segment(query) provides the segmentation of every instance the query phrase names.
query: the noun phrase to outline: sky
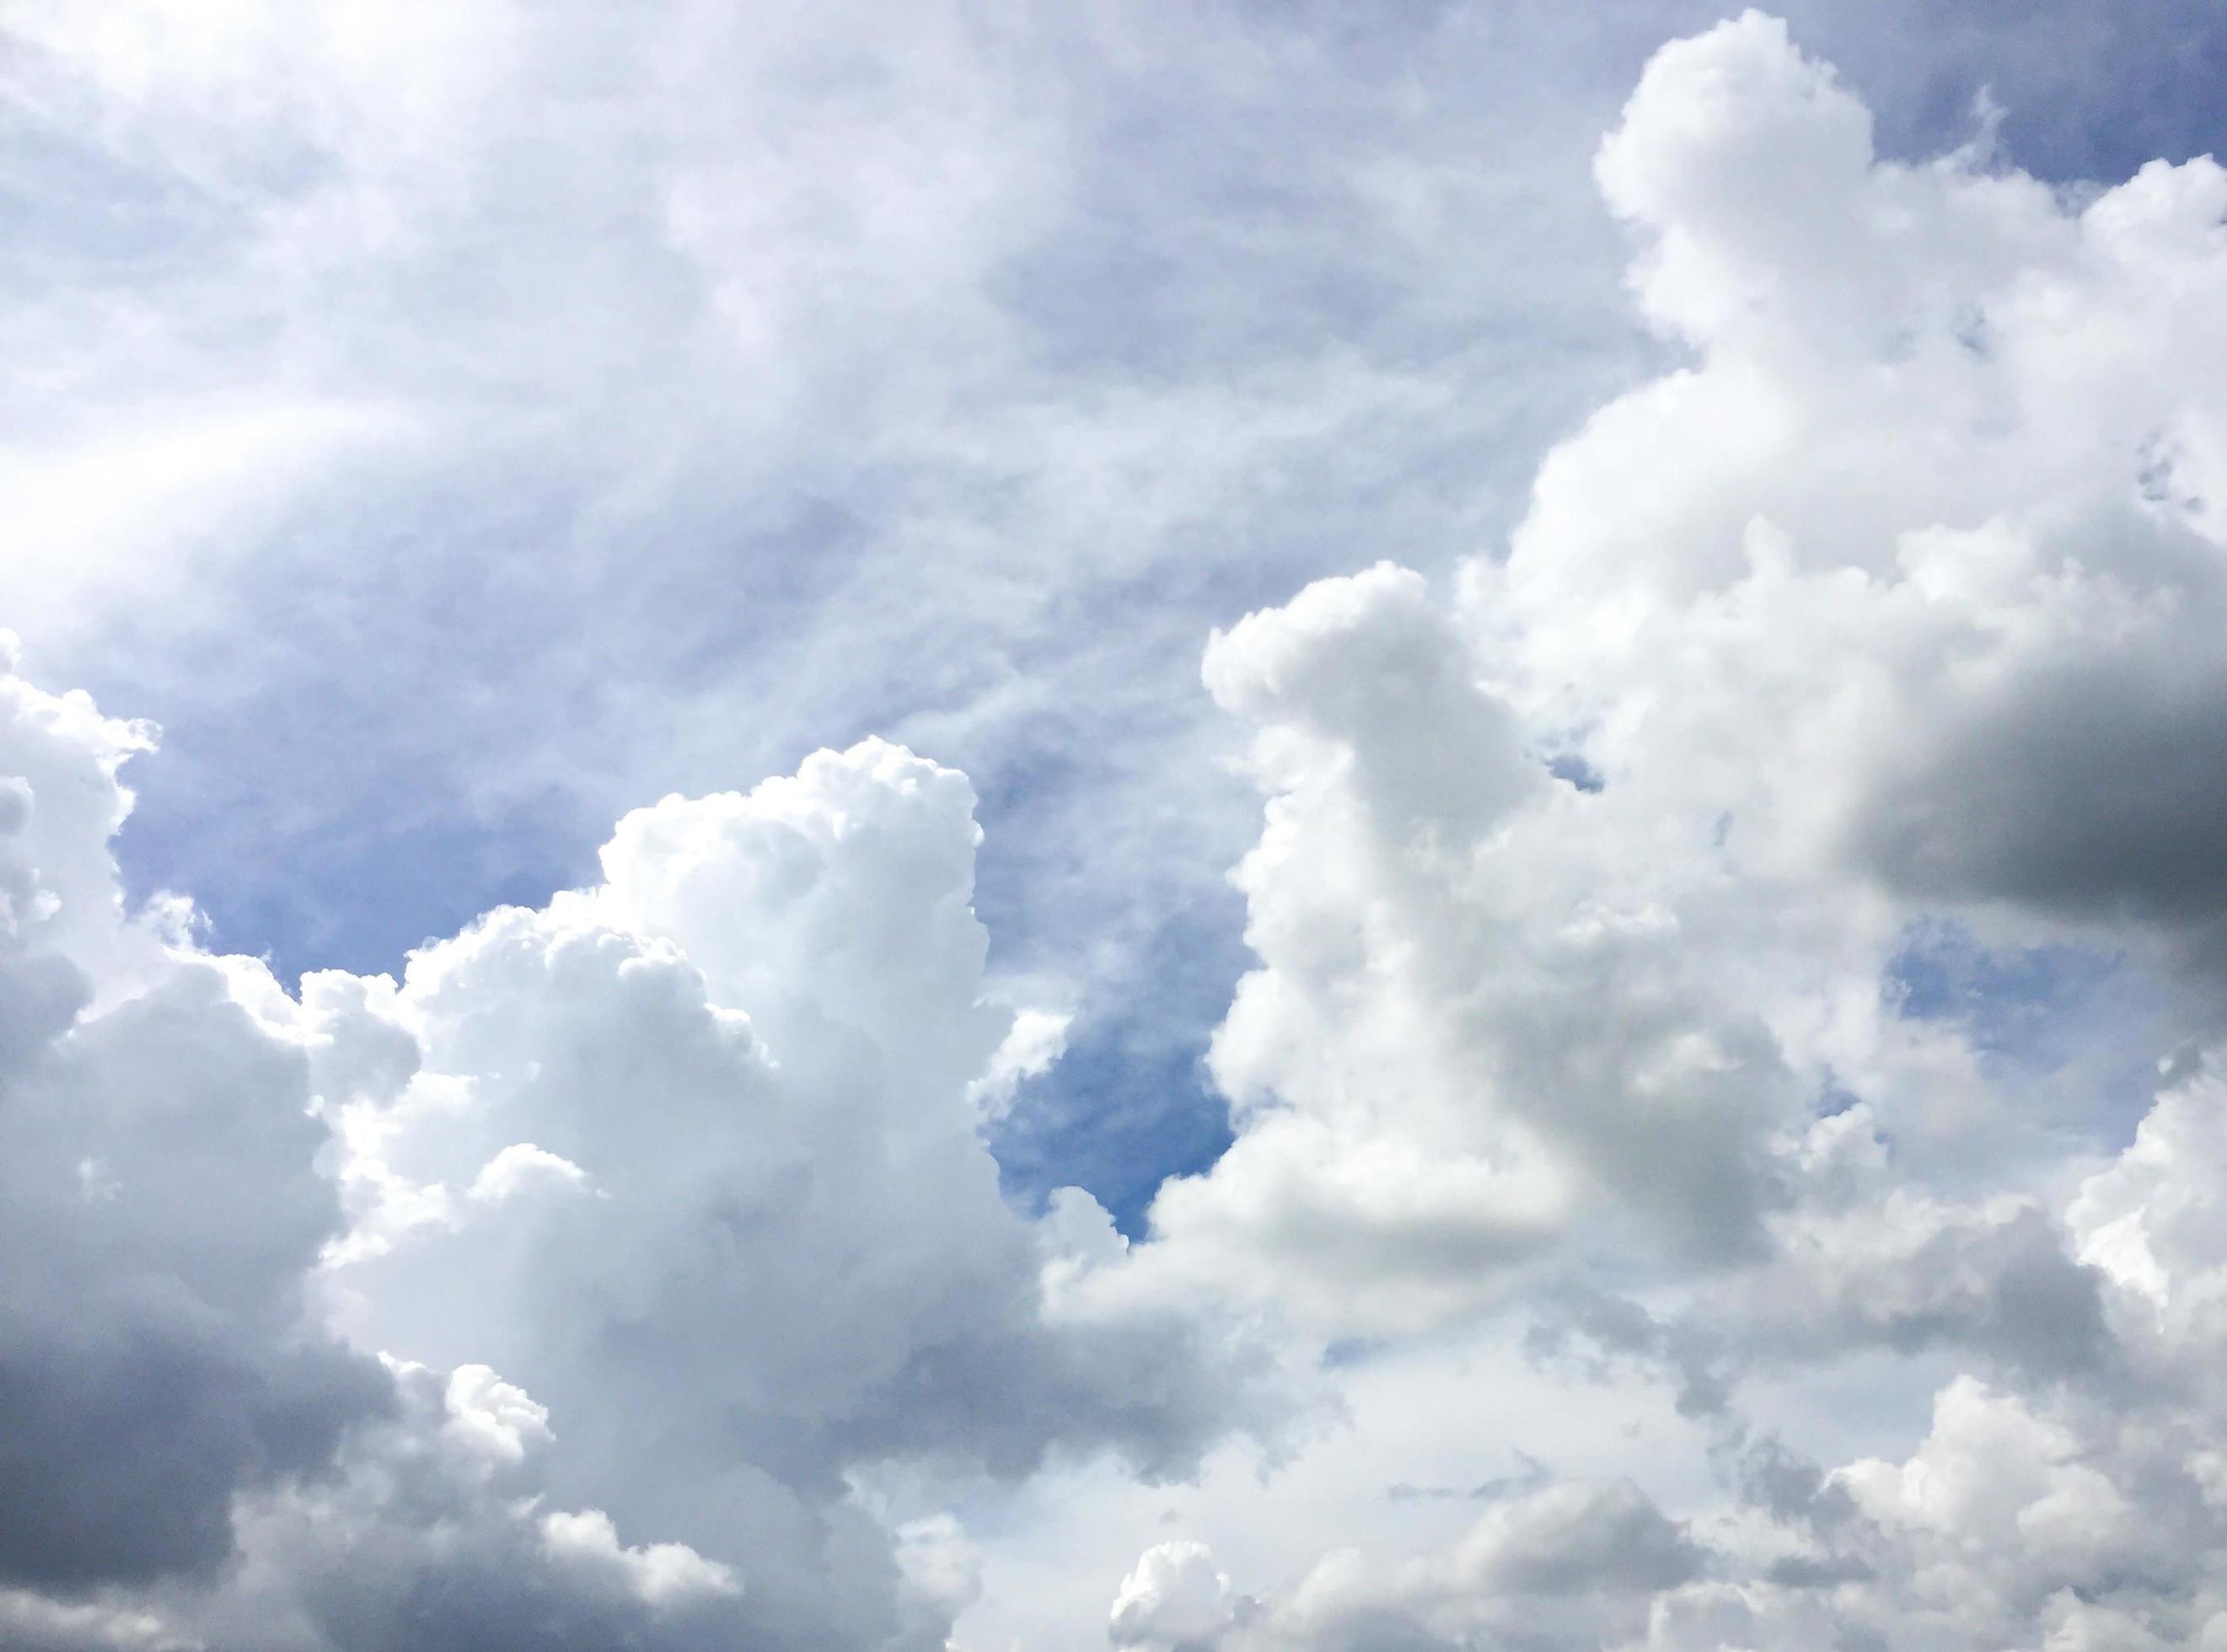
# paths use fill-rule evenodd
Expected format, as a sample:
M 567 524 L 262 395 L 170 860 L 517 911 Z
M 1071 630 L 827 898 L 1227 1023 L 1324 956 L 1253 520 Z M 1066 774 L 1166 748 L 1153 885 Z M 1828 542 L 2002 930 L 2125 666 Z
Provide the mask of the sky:
M 0 29 L 0 1642 L 40 1649 L 1261 1652 L 2227 1648 L 2226 653 L 2227 335 L 2226 15 L 2208 0 L 1276 6 L 25 1 Z

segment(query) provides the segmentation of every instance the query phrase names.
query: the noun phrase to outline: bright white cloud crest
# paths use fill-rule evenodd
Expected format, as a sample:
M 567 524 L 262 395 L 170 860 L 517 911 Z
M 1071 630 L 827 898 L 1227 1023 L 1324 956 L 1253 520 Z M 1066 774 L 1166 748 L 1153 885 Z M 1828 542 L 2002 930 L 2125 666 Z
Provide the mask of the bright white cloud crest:
M 2227 1648 L 2227 1151 L 2211 1046 L 2227 946 L 2227 172 L 2203 159 L 2075 195 L 1971 147 L 1915 164 L 1877 158 L 1862 103 L 1753 13 L 1659 52 L 1597 157 L 1600 193 L 1636 239 L 1632 295 L 1685 362 L 1607 405 L 1547 458 L 1507 555 L 1471 561 L 1451 592 L 1388 562 L 1317 584 L 1214 635 L 1203 673 L 1267 803 L 1260 839 L 1235 871 L 1254 958 L 1210 1049 L 1236 1140 L 1212 1167 L 1165 1184 L 1134 1246 L 1080 1190 L 1017 1212 L 979 1131 L 1061 1056 L 1066 1011 L 999 1007 L 974 909 L 975 794 L 960 773 L 872 739 L 740 794 L 667 799 L 619 822 L 594 886 L 487 915 L 388 978 L 312 973 L 292 996 L 256 960 L 207 954 L 179 903 L 127 910 L 109 846 L 131 804 L 118 772 L 153 736 L 6 675 L 0 686 L 0 1632 L 34 1647 L 931 1649 L 1089 1629 L 1156 1652 L 1378 1652 L 1378 1649 Z M 1369 1365 L 1488 1414 L 1445 1419 L 1450 1462 L 1530 1384 L 1662 1400 L 1630 1420 L 1628 1467 L 1571 1436 L 1512 1476 L 1401 1487 L 1399 1540 L 1276 1506 L 1338 1436 L 1385 1419 Z M 703 184 L 660 203 L 675 246 L 721 268 L 732 324 L 762 344 L 837 290 L 753 279 L 754 248 L 814 203 Z M 1215 1536 L 1108 1528 L 1135 1560 L 1059 1584 L 1088 1603 L 1026 1620 L 997 1595 L 1037 1562 L 1016 1511 L 1050 1485 L 1129 1509 L 1148 1485 Z M 925 247 L 897 145 L 843 208 Z M 2141 1007 L 2083 1023 L 2052 984 L 2086 969 Z M 2020 992 L 2066 1021 L 2062 1045 L 1986 1022 Z M 921 301 L 972 289 L 928 258 Z M 470 88 L 431 79 L 428 122 Z M 1876 1380 L 1879 1413 L 1835 1403 Z
M 1272 1367 L 1222 1329 L 1146 1304 L 1091 1306 L 1071 1286 L 1094 1265 L 1056 1236 L 1077 1218 L 1036 1231 L 1002 1200 L 969 1093 L 1014 1019 L 982 1002 L 983 935 L 968 907 L 976 831 L 964 779 L 878 742 L 814 760 L 750 796 L 667 801 L 626 820 L 604 855 L 608 882 L 535 912 L 507 909 L 415 955 L 403 983 L 322 973 L 290 999 L 252 960 L 204 958 L 182 934 L 123 914 L 104 843 L 126 808 L 116 764 L 150 737 L 9 678 L 10 1165 L 10 1392 L 45 1425 L 8 1433 L 13 1508 L 0 1566 L 24 1585 L 124 1583 L 247 1559 L 239 1589 L 278 1572 L 295 1594 L 203 1608 L 275 1615 L 221 1634 L 320 1633 L 338 1646 L 463 1645 L 940 1645 L 939 1604 L 910 1591 L 886 1536 L 845 1489 L 852 1465 L 914 1459 L 1015 1476 L 1056 1451 L 1118 1450 L 1149 1474 L 1178 1471 L 1225 1428 L 1257 1424 Z M 412 1618 L 428 1590 L 447 1601 L 429 1627 Z M 1069 1285 L 1051 1311 L 1045 1271 Z
M 1580 1622 L 1527 1610 L 1520 1585 L 1460 1564 L 1504 1518 L 1497 1509 L 1449 1557 L 1389 1578 L 1332 1563 L 1215 1646 L 1503 1644 L 1759 1646 L 2179 1645 L 2226 1640 L 2209 1466 L 2222 1406 L 2198 1324 L 2220 1250 L 2212 1081 L 2178 1078 L 2120 1160 L 2077 1183 L 2100 1115 L 1882 989 L 1926 922 L 1953 922 L 1995 947 L 2100 947 L 2138 960 L 2190 1034 L 2209 1035 L 2217 979 L 2219 620 L 2227 545 L 2211 509 L 2227 412 L 2206 363 L 2227 343 L 2227 173 L 2203 159 L 2073 201 L 1973 150 L 1916 166 L 1875 161 L 1862 105 L 1754 15 L 1659 54 L 1598 156 L 1603 193 L 1642 239 L 1633 290 L 1694 362 L 1614 402 L 1549 458 L 1508 558 L 1472 564 L 1449 606 L 1390 566 L 1317 589 L 1216 639 L 1206 674 L 1219 702 L 1252 724 L 1269 824 L 1239 875 L 1259 958 L 1216 1044 L 1216 1071 L 1241 1110 L 1238 1144 L 1209 1173 L 1164 1190 L 1154 1215 L 1168 1268 L 1195 1253 L 1337 1335 L 1439 1324 L 1508 1293 L 1536 1293 L 1540 1344 L 1659 1363 L 1732 1462 L 1767 1464 L 1736 1400 L 1741 1380 L 1885 1347 L 1980 1363 L 1939 1392 L 1931 1432 L 1905 1463 L 1859 1462 L 1796 1489 L 1751 1471 L 1724 1547 Z M 1576 1259 L 1638 1287 L 1623 1304 L 1569 1284 Z M 1550 783 L 1545 760 L 1575 756 L 1583 786 Z

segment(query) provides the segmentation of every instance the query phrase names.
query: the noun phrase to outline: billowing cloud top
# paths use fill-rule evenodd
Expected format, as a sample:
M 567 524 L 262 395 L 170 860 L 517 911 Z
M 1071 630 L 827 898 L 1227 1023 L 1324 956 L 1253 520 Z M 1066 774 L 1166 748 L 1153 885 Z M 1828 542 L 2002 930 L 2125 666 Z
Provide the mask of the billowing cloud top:
M 105 843 L 129 808 L 117 768 L 152 736 L 6 678 L 7 1276 L 0 1575 L 26 1591 L 209 1585 L 180 1619 L 219 1642 L 369 1646 L 940 1646 L 954 1605 L 850 1493 L 853 1470 L 895 1461 L 1013 1477 L 1060 1452 L 1115 1451 L 1148 1477 L 1184 1470 L 1207 1439 L 1276 1414 L 1276 1362 L 1237 1330 L 1088 1288 L 1122 1242 L 1082 1193 L 1032 1225 L 1002 1199 L 971 1092 L 1015 1020 L 982 1000 L 983 935 L 968 907 L 976 831 L 965 779 L 877 741 L 747 795 L 669 800 L 625 820 L 604 853 L 605 882 L 534 911 L 505 909 L 414 955 L 404 980 L 313 973 L 290 998 L 257 961 L 203 955 L 169 907 L 126 916 Z M 62 1609 L 27 1592 L 0 1611 L 59 1636 Z
M 2227 1088 L 2217 1075 L 2227 943 L 2227 172 L 2206 158 L 2072 192 L 2018 172 L 1981 140 L 1928 161 L 1881 159 L 1862 102 L 1753 12 L 1656 53 L 1596 159 L 1600 195 L 1634 239 L 1631 296 L 1680 363 L 1605 405 L 1546 459 L 1520 529 L 1446 589 L 1388 561 L 1317 584 L 1212 635 L 1203 673 L 1266 805 L 1260 839 L 1235 871 L 1252 958 L 1208 1058 L 1235 1139 L 1211 1167 L 1165 1183 L 1133 1246 L 1079 1189 L 1031 1214 L 1005 1195 L 984 1133 L 1060 1056 L 1063 1012 L 1005 1005 L 974 911 L 975 794 L 960 773 L 872 739 L 742 793 L 667 800 L 620 820 L 592 886 L 488 913 L 387 977 L 312 972 L 290 993 L 262 962 L 208 952 L 183 901 L 126 902 L 111 848 L 155 732 L 0 674 L 0 1640 L 39 1648 L 940 1649 L 1109 1643 L 1158 1652 L 2227 1647 Z M 674 221 L 723 245 L 743 232 L 688 197 Z M 756 316 L 806 297 L 741 285 L 731 302 Z

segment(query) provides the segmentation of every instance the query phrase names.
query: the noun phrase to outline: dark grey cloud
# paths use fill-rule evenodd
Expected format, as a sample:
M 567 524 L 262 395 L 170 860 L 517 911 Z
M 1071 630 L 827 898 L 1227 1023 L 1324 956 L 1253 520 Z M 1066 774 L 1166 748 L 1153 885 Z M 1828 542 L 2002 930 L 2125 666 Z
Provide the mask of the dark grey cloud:
M 2183 654 L 2159 647 L 2019 676 L 1924 736 L 1884 779 L 1858 829 L 1861 848 L 1895 883 L 1935 899 L 2014 902 L 2077 919 L 2150 921 L 2171 930 L 2217 933 L 2227 911 L 2227 672 L 2198 647 Z
M 156 990 L 80 1022 L 0 1079 L 0 1579 L 75 1588 L 218 1570 L 233 1554 L 233 1500 L 245 1490 L 322 1471 L 346 1429 L 387 1405 L 385 1374 L 366 1356 L 344 1350 L 307 1311 L 304 1277 L 342 1221 L 333 1185 L 313 1167 L 327 1133 L 308 1113 L 307 1064 L 226 999 L 211 970 L 184 971 Z

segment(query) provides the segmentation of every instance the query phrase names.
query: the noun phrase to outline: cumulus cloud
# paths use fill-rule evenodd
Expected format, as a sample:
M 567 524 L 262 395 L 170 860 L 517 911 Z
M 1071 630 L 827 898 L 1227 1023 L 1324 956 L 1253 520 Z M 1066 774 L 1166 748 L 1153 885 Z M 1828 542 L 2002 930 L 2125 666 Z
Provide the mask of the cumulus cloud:
M 1512 543 L 1441 585 L 1388 562 L 1318 583 L 1214 635 L 1203 670 L 1266 813 L 1235 877 L 1252 958 L 1208 1056 L 1236 1138 L 1218 1163 L 1164 1185 L 1135 1243 L 1081 1190 L 1010 1201 L 982 1132 L 1064 1048 L 1064 1012 L 1009 1008 L 976 915 L 977 796 L 960 772 L 871 737 L 745 791 L 666 799 L 618 822 L 590 886 L 488 912 L 386 976 L 312 971 L 290 992 L 260 962 L 207 951 L 182 900 L 125 901 L 111 848 L 153 731 L 0 673 L 0 1627 L 32 1647 L 941 1649 L 1014 1579 L 1015 1488 L 1096 1475 L 1133 1503 L 1195 1472 L 1215 1495 L 1249 1475 L 1264 1523 L 1125 1542 L 1120 1564 L 1057 1574 L 1067 1623 L 1152 1652 L 1345 1652 L 1350 1649 L 2227 1648 L 2219 971 L 2227 956 L 2221 490 L 2227 483 L 2227 172 L 2203 159 L 2076 191 L 2020 173 L 1983 141 L 1927 160 L 1883 158 L 1859 97 L 1752 13 L 1656 54 L 1596 159 L 1600 195 L 1634 240 L 1630 296 L 1677 364 L 1607 404 L 1547 458 Z M 749 150 L 656 195 L 656 222 L 748 361 L 787 329 L 916 329 L 924 305 L 994 341 L 984 268 L 1045 157 L 1005 142 L 964 250 L 909 209 L 935 156 L 841 118 L 800 141 L 863 156 L 852 193 L 822 201 Z M 1444 1475 L 1453 1496 L 1373 1496 L 1376 1528 L 1323 1535 L 1353 1496 L 1289 1514 L 1310 1544 L 1280 1544 L 1275 1475 L 1337 1430 L 1291 1431 L 1294 1413 L 1395 1348 L 1443 1364 L 1404 1406 L 1411 1432 L 1489 1432 L 1530 1381 L 1566 1408 L 1645 1394 L 1611 1449 L 1525 1438 L 1521 1476 Z M 489 91 L 460 37 L 410 87 L 428 141 L 385 157 L 341 76 L 302 93 L 219 51 L 133 107 L 157 134 L 177 100 L 316 129 L 346 187 L 297 205 L 407 240 L 386 206 L 444 175 L 443 125 Z M 1924 937 L 1946 933 L 2014 983 L 2077 958 L 2151 1007 L 2102 1028 L 2092 1068 L 1913 1007 Z M 132 30 L 71 44 L 108 97 L 146 70 Z M 862 243 L 917 264 L 916 290 L 862 283 Z M 838 372 L 779 406 L 862 382 Z
M 2209 752 L 2227 711 L 2217 641 L 2227 549 L 2215 512 L 2227 416 L 2210 362 L 2227 326 L 2227 173 L 2206 157 L 2082 192 L 2043 184 L 1980 143 L 1924 161 L 1882 159 L 1859 98 L 1753 12 L 1657 53 L 1596 160 L 1601 195 L 1635 238 L 1632 296 L 1684 361 L 1606 405 L 1547 458 L 1506 556 L 1475 559 L 1445 595 L 1392 564 L 1320 584 L 1215 637 L 1204 677 L 1246 733 L 1266 825 L 1237 875 L 1254 955 L 1212 1055 L 1238 1133 L 1222 1162 L 1160 1192 L 1140 1271 L 1265 1304 L 1328 1339 L 1452 1332 L 1496 1309 L 1524 1316 L 1548 1381 L 1654 1371 L 1716 1464 L 1715 1526 L 1634 1580 L 1622 1617 L 1561 1623 L 1527 1605 L 1522 1633 L 1544 1644 L 1672 1647 L 2198 1644 L 2219 1635 L 2215 1466 L 2217 1097 L 2201 1051 L 2217 1034 L 2219 763 Z M 1539 1592 L 1502 1568 L 1497 1523 L 1577 1493 L 1560 1483 L 1495 1512 L 1452 1559 L 1329 1561 L 1227 1635 L 1231 1645 L 1497 1645 L 1494 1601 Z M 1913 940 L 1948 927 L 1988 958 L 2096 959 L 2163 1009 L 2107 1028 L 2120 1072 L 2166 1056 L 2154 1099 L 2099 1093 L 2045 1049 L 2007 1051 L 1971 1023 L 1908 1007 Z M 1885 1359 L 1931 1375 L 1932 1423 L 1913 1450 L 1825 1468 L 1754 1429 L 1750 1401 Z M 1590 1540 L 1546 1521 L 1541 1550 L 1579 1563 Z
M 1209 1645 L 1244 1613 L 1249 1603 L 1233 1594 L 1228 1576 L 1216 1567 L 1210 1547 L 1196 1541 L 1178 1541 L 1157 1545 L 1145 1553 L 1117 1592 L 1112 1610 L 1108 1635 L 1117 1646 L 1177 1649 Z
M 1509 634 L 1524 675 L 1598 735 L 1588 749 L 1606 774 L 1638 782 L 1677 752 L 1691 800 L 1717 788 L 1759 864 L 1854 873 L 1905 898 L 2202 931 L 2217 906 L 2202 839 L 2220 812 L 2204 750 L 2220 695 L 2216 651 L 2205 646 L 2220 597 L 2217 387 L 2189 366 L 2210 354 L 2224 322 L 2214 302 L 2227 176 L 2211 159 L 2162 164 L 2081 201 L 1969 151 L 1914 165 L 1875 161 L 1864 108 L 1829 71 L 1795 54 L 1781 26 L 1755 16 L 1657 56 L 1598 162 L 1605 194 L 1645 242 L 1633 287 L 1649 314 L 1695 351 L 1695 364 L 1611 405 L 1541 469 L 1534 509 L 1503 567 L 1477 568 L 1470 599 L 1478 623 Z M 1697 663 L 1675 699 L 1638 703 L 1668 655 Z M 1707 749 L 1710 727 L 1761 737 L 1758 747 Z M 1774 706 L 1771 721 L 1738 716 L 1739 696 Z
M 419 1054 L 336 1101 L 354 1152 L 340 1168 L 368 1242 L 336 1259 L 324 1281 L 353 1340 L 443 1368 L 483 1361 L 548 1407 L 559 1438 L 550 1483 L 633 1528 L 747 1533 L 756 1578 L 737 1611 L 780 1644 L 879 1643 L 895 1632 L 896 1566 L 844 1495 L 847 1466 L 902 1457 L 1024 1473 L 1052 1450 L 1118 1449 L 1149 1474 L 1171 1471 L 1249 1409 L 1240 1398 L 1261 1364 L 1229 1335 L 1166 1311 L 1094 1311 L 1070 1293 L 1050 1317 L 1044 1270 L 1065 1253 L 1009 1209 L 975 1129 L 974 1087 L 1007 1047 L 1016 1017 L 982 998 L 985 938 L 968 906 L 977 831 L 963 778 L 875 741 L 742 795 L 667 800 L 623 820 L 603 856 L 605 882 L 537 911 L 507 910 L 415 955 L 400 985 L 370 993 L 313 977 L 304 1012 L 339 1048 L 400 1030 Z
M 1238 872 L 1260 966 L 1241 983 L 1211 1060 L 1243 1123 L 1236 1145 L 1209 1174 L 1165 1189 L 1153 1217 L 1174 1253 L 1207 1247 L 1219 1272 L 1285 1276 L 1282 1258 L 1310 1255 L 1290 1276 L 1305 1312 L 1393 1324 L 1475 1306 L 1510 1266 L 1577 1228 L 1601 1223 L 1644 1233 L 1691 1259 L 1730 1258 L 1754 1247 L 1774 1196 L 1764 1153 L 1770 1132 L 1800 1104 L 1799 1087 L 1761 1018 L 1720 993 L 1664 888 L 1646 883 L 1592 795 L 1550 779 L 1508 700 L 1482 686 L 1462 635 L 1413 574 L 1384 567 L 1312 588 L 1286 609 L 1253 616 L 1212 645 L 1206 670 L 1219 700 L 1256 724 L 1255 770 L 1272 795 L 1267 833 Z
M 2026 1158 L 2057 1151 L 1960 1031 L 1897 1013 L 1886 973 L 1914 925 L 1953 921 L 2006 948 L 2048 940 L 2128 954 L 2167 992 L 2205 989 L 2211 899 L 2190 841 L 2217 836 L 2203 754 L 2223 541 L 2200 502 L 2223 411 L 2208 375 L 2226 173 L 2201 159 L 2076 200 L 1969 150 L 1909 164 L 1875 157 L 1864 106 L 1772 20 L 1753 14 L 1660 52 L 1598 155 L 1602 191 L 1641 240 L 1633 290 L 1693 361 L 1613 402 L 1547 459 L 1508 557 L 1471 563 L 1451 602 L 1392 565 L 1323 584 L 1214 639 L 1206 680 L 1250 731 L 1267 827 L 1237 875 L 1257 959 L 1216 1040 L 1213 1063 L 1242 1126 L 1222 1164 L 1163 1191 L 1154 1218 L 1171 1248 L 1318 1255 L 1289 1285 L 1304 1310 L 1335 1319 L 1458 1313 L 1545 1247 L 1646 1243 L 1686 1262 L 1722 1266 L 1814 1237 L 1872 1155 L 1892 1157 L 1871 1183 L 1915 1198 L 1891 1243 L 1941 1227 L 2049 1235 L 2051 1215 L 1968 1210 L 1974 1151 Z
M 749 1631 L 740 1607 L 746 1588 L 737 1569 L 675 1540 L 629 1545 L 600 1508 L 546 1508 L 543 1470 L 555 1443 L 541 1406 L 482 1368 L 464 1368 L 443 1383 L 437 1371 L 388 1359 L 400 1402 L 393 1420 L 352 1436 L 323 1479 L 250 1502 L 242 1511 L 240 1580 L 230 1597 L 201 1604 L 217 1631 L 259 1642 L 369 1649 L 633 1645 L 674 1650 L 731 1643 Z
M 984 998 L 985 938 L 969 908 L 977 829 L 965 779 L 879 742 L 819 756 L 750 794 L 667 800 L 624 820 L 604 854 L 605 881 L 537 910 L 506 909 L 415 954 L 401 982 L 324 972 L 290 996 L 258 962 L 201 953 L 175 903 L 126 912 L 107 845 L 130 807 L 117 771 L 153 734 L 5 676 L 6 1160 L 0 1573 L 16 1618 L 42 1636 L 135 1634 L 102 1591 L 150 1587 L 158 1627 L 248 1646 L 941 1646 L 964 1592 L 924 1524 L 896 1534 L 852 1494 L 853 1471 L 894 1462 L 1013 1477 L 1056 1453 L 1116 1452 L 1147 1476 L 1177 1472 L 1227 1429 L 1273 1417 L 1279 1367 L 1241 1329 L 1078 1288 L 1121 1247 L 1087 1195 L 1070 1190 L 1041 1226 L 1009 1207 L 977 1131 L 980 1084 L 1043 1055 L 1048 1035 Z
M 0 676 L 0 1292 L 8 1305 L 0 1320 L 0 1580 L 75 1588 L 217 1570 L 231 1553 L 233 1499 L 240 1490 L 320 1470 L 348 1424 L 379 1413 L 386 1394 L 378 1367 L 332 1338 L 305 1300 L 306 1275 L 344 1218 L 331 1183 L 314 1168 L 328 1132 L 309 1113 L 309 1069 L 299 1046 L 238 1000 L 219 966 L 177 949 L 156 913 L 125 917 L 105 845 L 129 804 L 116 771 L 149 732 L 102 718 L 83 697 L 49 697 L 10 674 Z
M 1285 1597 L 1261 1604 L 1235 1595 L 1205 1546 L 1192 1542 L 1161 1545 L 1146 1553 L 1123 1586 L 1114 1610 L 1112 1636 L 1115 1645 L 1254 1652 L 1301 1652 L 1302 1649 L 1397 1648 L 1404 1652 L 1502 1644 L 1573 1649 L 1614 1644 L 1646 1623 L 1650 1598 L 1694 1577 L 1702 1557 L 1681 1530 L 1629 1483 L 1560 1483 L 1518 1496 L 1495 1507 L 1451 1550 L 1387 1567 L 1350 1551 L 1319 1561 Z

